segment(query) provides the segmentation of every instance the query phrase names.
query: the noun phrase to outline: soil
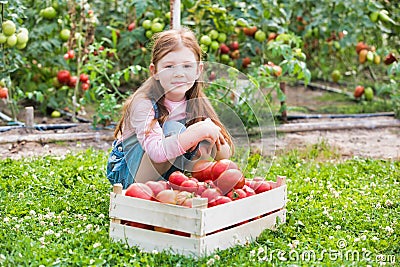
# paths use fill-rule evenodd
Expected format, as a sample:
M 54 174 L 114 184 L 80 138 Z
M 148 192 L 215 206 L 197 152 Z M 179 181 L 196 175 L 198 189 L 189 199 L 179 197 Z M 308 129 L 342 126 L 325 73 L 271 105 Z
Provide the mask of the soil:
M 332 130 L 313 130 L 277 134 L 276 145 L 276 155 L 292 149 L 296 149 L 300 150 L 309 147 L 310 145 L 323 143 L 331 147 L 340 158 L 360 157 L 365 158 L 385 159 L 400 160 L 400 127 L 390 127 L 390 121 L 389 126 L 373 128 L 356 128 Z M 33 131 L 29 132 L 25 129 L 21 128 L 0 132 L 0 159 L 10 158 L 13 159 L 19 159 L 25 157 L 32 157 L 49 155 L 58 156 L 71 152 L 75 152 L 92 148 L 107 151 L 111 148 L 113 131 L 109 129 L 96 130 L 92 129 L 90 123 L 79 123 L 77 126 L 61 130 Z M 317 99 L 326 92 L 315 90 L 310 90 L 303 87 L 297 87 L 288 89 L 287 100 L 287 106 L 307 107 L 310 111 L 314 107 L 320 104 Z M 96 137 L 91 139 L 70 141 L 69 140 L 57 141 L 47 141 L 43 140 L 33 141 L 21 141 L 5 142 L 10 137 L 43 136 L 50 133 L 59 134 L 70 134 L 71 140 L 83 133 L 93 133 Z M 311 122 L 323 123 L 329 121 L 345 122 L 350 124 L 354 121 L 370 120 L 380 121 L 387 120 L 398 122 L 392 117 L 382 117 L 369 118 L 317 119 L 289 120 L 290 124 L 296 123 Z M 72 123 L 61 119 L 56 119 L 46 118 L 35 115 L 35 123 L 55 124 L 68 123 Z

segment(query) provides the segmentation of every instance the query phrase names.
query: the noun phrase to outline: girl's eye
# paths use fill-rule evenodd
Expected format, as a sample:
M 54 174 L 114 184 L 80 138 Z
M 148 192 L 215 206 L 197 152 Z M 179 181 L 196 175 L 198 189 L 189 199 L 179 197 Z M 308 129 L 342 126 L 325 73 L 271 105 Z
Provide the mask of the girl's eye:
M 167 65 L 167 66 L 164 67 L 166 68 L 173 68 L 175 66 L 171 65 Z
M 184 68 L 191 68 L 194 66 L 191 64 L 188 64 L 184 65 Z

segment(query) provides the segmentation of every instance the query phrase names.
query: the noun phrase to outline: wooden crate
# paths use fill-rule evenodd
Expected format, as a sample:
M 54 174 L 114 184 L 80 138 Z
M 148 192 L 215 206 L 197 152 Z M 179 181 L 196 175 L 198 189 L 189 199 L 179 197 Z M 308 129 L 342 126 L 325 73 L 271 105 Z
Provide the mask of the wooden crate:
M 277 222 L 284 223 L 286 218 L 286 212 L 285 207 L 287 196 L 285 177 L 278 176 L 272 190 L 249 197 L 213 207 L 207 208 L 207 199 L 202 198 L 194 199 L 192 208 L 129 197 L 125 196 L 120 185 L 114 185 L 114 191 L 110 195 L 110 237 L 114 240 L 124 240 L 131 246 L 137 246 L 144 251 L 166 251 L 176 254 L 180 254 L 198 257 L 209 255 L 215 251 L 229 248 L 233 246 L 254 241 L 265 229 L 275 229 Z M 166 228 L 183 232 L 190 233 L 190 237 L 129 226 L 120 221 L 131 221 Z

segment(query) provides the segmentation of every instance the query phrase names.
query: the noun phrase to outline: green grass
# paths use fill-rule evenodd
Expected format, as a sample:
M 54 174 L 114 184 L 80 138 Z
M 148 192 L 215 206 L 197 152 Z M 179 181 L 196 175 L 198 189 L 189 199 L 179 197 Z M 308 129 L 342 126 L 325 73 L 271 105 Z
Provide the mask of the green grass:
M 263 172 L 267 179 L 274 179 L 278 174 L 287 176 L 288 193 L 287 222 L 274 231 L 266 230 L 257 241 L 245 246 L 238 246 L 197 260 L 166 253 L 143 253 L 137 248 L 130 248 L 125 244 L 110 241 L 108 237 L 109 220 L 108 215 L 110 186 L 104 175 L 107 153 L 89 150 L 78 154 L 71 154 L 64 157 L 48 157 L 29 159 L 0 161 L 0 266 L 273 266 L 368 266 L 377 266 L 383 259 L 392 267 L 400 262 L 400 248 L 398 244 L 400 229 L 400 207 L 399 203 L 400 189 L 400 162 L 356 158 L 349 160 L 329 159 L 335 156 L 324 143 L 310 147 L 305 151 L 289 151 L 275 159 L 267 174 L 267 163 L 262 162 L 257 171 Z M 258 162 L 256 154 L 250 162 Z

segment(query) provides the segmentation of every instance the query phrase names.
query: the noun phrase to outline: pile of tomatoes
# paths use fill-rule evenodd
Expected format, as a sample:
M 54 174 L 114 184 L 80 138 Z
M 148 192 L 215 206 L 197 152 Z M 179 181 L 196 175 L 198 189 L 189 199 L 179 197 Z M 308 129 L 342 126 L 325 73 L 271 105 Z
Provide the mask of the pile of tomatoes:
M 187 175 L 181 171 L 176 171 L 171 174 L 168 181 L 149 181 L 145 183 L 134 183 L 129 186 L 125 192 L 125 196 L 133 197 L 170 204 L 178 205 L 190 208 L 192 207 L 193 199 L 198 198 L 206 198 L 208 203 L 207 207 L 211 207 L 235 201 L 274 189 L 275 183 L 268 181 L 261 177 L 256 177 L 252 179 L 245 178 L 242 172 L 234 162 L 228 159 L 223 159 L 218 161 L 199 160 L 194 165 L 191 173 Z M 147 229 L 152 228 L 152 226 L 131 222 L 126 222 L 128 225 Z M 165 229 L 158 227 L 154 227 L 155 231 L 169 232 L 169 229 Z

